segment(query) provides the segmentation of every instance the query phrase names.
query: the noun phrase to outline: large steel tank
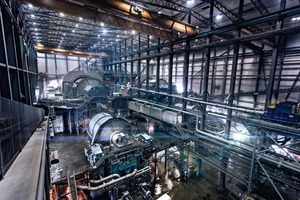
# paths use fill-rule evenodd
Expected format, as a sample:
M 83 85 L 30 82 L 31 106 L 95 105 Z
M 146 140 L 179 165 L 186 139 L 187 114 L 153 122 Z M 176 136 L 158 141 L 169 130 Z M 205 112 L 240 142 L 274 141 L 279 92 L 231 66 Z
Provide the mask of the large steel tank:
M 127 120 L 117 117 L 112 117 L 110 114 L 102 112 L 97 114 L 91 119 L 91 120 L 88 127 L 88 134 L 91 141 L 91 144 L 98 143 L 105 144 L 109 143 L 110 144 L 115 143 L 118 139 L 119 137 L 123 137 L 131 134 L 131 128 Z

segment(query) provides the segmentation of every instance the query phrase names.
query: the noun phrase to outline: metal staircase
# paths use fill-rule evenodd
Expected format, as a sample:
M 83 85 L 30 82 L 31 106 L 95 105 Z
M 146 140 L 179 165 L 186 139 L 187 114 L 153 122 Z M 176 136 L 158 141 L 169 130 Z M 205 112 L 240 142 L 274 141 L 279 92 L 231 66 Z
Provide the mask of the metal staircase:
M 69 190 L 70 199 L 73 200 L 77 200 L 78 194 L 77 195 L 76 181 L 74 173 L 72 174 L 74 175 L 69 176 L 68 174 L 68 184 L 70 191 Z

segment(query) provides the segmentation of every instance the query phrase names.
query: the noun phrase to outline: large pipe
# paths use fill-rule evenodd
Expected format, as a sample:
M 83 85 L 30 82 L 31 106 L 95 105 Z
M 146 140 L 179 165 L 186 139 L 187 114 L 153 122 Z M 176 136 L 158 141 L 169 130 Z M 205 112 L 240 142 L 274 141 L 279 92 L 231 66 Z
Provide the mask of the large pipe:
M 197 124 L 196 125 L 196 131 L 201 134 L 220 141 L 230 145 L 238 147 L 242 149 L 250 152 L 251 153 L 252 153 L 251 150 L 252 147 L 240 143 L 236 143 L 233 141 L 227 140 L 223 138 L 215 136 L 203 131 L 199 130 Z M 264 154 L 265 155 L 259 155 L 260 158 L 270 162 L 276 165 L 280 165 L 288 169 L 299 172 L 300 174 L 300 166 L 294 165 L 291 164 L 291 163 L 284 161 L 283 160 L 279 162 L 279 161 L 274 160 L 274 158 L 271 158 L 271 157 Z M 197 121 L 198 123 L 198 119 L 197 117 Z
M 132 87 L 132 89 L 139 90 L 146 92 L 149 92 L 161 95 L 168 96 L 172 97 L 177 98 L 188 101 L 202 104 L 219 107 L 222 108 L 233 110 L 243 112 L 257 114 L 262 114 L 265 112 L 263 111 L 256 110 L 241 108 L 228 106 L 215 103 L 208 102 L 199 100 L 191 99 L 186 97 L 182 97 L 177 95 L 173 95 L 165 93 L 152 91 L 151 90 L 147 90 L 135 87 Z M 133 100 L 140 101 L 145 103 L 149 103 L 148 101 L 144 101 L 139 99 L 133 98 Z M 162 107 L 168 108 L 169 110 L 169 107 L 161 106 Z M 156 104 L 154 105 L 158 105 L 160 104 Z
M 80 189 L 92 191 L 98 190 L 103 188 L 106 187 L 110 186 L 120 181 L 124 180 L 128 178 L 136 175 L 137 176 L 138 176 L 146 172 L 150 171 L 150 166 L 149 168 L 148 166 L 140 170 L 136 170 L 136 169 L 131 173 L 121 177 L 117 179 L 111 180 L 110 182 L 104 183 L 98 186 L 93 187 L 89 186 L 77 185 L 77 188 Z
M 292 134 L 300 134 L 300 129 L 294 128 L 295 127 L 286 126 L 279 124 L 278 124 L 271 122 L 258 119 L 251 118 L 247 119 L 245 118 L 243 119 L 247 120 L 247 124 L 252 125 L 258 126 L 264 128 L 268 128 L 273 130 L 282 132 Z
M 94 183 L 100 183 L 113 178 L 116 177 L 116 178 L 120 178 L 120 175 L 118 174 L 113 174 L 104 178 L 98 179 L 100 180 L 89 180 L 89 182 Z

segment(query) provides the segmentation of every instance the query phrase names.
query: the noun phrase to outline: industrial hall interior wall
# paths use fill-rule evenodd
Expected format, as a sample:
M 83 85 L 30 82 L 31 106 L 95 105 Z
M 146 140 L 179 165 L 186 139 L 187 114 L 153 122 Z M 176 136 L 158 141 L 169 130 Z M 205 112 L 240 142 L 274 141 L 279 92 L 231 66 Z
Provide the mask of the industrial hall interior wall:
M 34 92 L 37 82 L 37 60 L 35 48 L 26 35 L 22 35 L 20 30 L 15 25 L 16 19 L 20 20 L 17 7 L 13 6 L 13 16 L 9 15 L 8 8 L 4 7 L 1 2 L 0 15 L 0 179 L 2 179 L 16 157 L 20 152 L 40 122 L 44 115 L 42 110 L 32 107 L 32 105 L 35 100 Z

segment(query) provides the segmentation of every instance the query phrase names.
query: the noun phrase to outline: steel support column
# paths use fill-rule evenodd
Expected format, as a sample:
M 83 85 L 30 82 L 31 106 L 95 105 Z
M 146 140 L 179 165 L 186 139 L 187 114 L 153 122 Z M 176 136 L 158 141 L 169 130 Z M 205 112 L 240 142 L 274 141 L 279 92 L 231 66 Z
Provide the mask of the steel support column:
M 210 95 L 213 95 L 214 93 L 214 86 L 215 80 L 214 82 L 215 78 L 216 68 L 215 70 L 216 55 L 217 51 L 215 47 L 214 49 L 214 55 L 212 65 L 212 71 L 211 82 Z
M 192 62 L 191 71 L 190 86 L 191 91 L 193 88 L 194 74 L 194 66 L 195 52 L 193 52 L 192 57 Z
M 183 78 L 183 97 L 187 97 L 188 83 L 189 67 L 189 63 L 190 47 L 190 40 L 187 39 L 186 42 L 185 52 L 184 55 Z M 185 110 L 186 109 L 187 101 L 185 100 L 183 100 L 183 104 L 182 108 Z
M 8 91 L 9 97 L 5 97 L 8 98 L 11 100 L 13 100 L 13 97 L 11 85 L 11 81 L 9 69 L 8 62 L 7 50 L 6 43 L 4 27 L 4 22 L 2 12 L 2 7 L 0 7 L 0 23 L 2 31 L 4 51 L 5 56 L 6 72 L 8 80 Z
M 126 85 L 128 83 L 127 76 L 126 77 L 127 73 L 127 69 L 128 71 L 127 66 L 127 56 L 124 56 L 125 61 L 124 66 L 124 84 Z M 124 43 L 124 54 L 127 55 L 127 40 L 125 40 Z
M 16 46 L 16 38 L 17 38 L 15 34 L 15 29 L 13 25 L 12 26 L 13 44 L 14 50 L 16 66 L 17 80 L 18 88 L 18 92 L 19 96 L 18 94 L 19 100 L 21 102 L 26 103 L 26 99 L 23 98 L 26 98 L 26 94 L 22 94 L 22 91 L 20 83 L 20 73 L 19 75 L 20 70 L 19 67 L 20 67 L 18 59 L 17 51 Z
M 133 48 L 133 36 L 131 36 L 131 45 L 130 49 L 131 55 L 130 70 L 130 84 L 133 85 L 133 80 L 134 82 L 133 77 L 134 64 L 133 57 L 134 59 Z
M 280 86 L 281 81 L 281 77 L 284 63 L 284 54 L 285 56 L 284 51 L 281 55 L 280 64 L 280 66 L 278 74 L 278 78 L 276 86 L 275 95 L 274 93 L 275 99 L 278 99 Z
M 202 100 L 206 102 L 208 98 L 208 86 L 209 72 L 210 62 L 211 50 L 211 46 L 208 46 L 206 50 L 206 54 L 205 65 L 203 72 L 204 70 L 203 86 L 203 90 L 201 94 L 202 96 L 203 94 Z M 210 2 L 209 25 L 209 31 L 212 31 L 213 27 L 213 16 L 214 4 L 214 0 L 211 0 Z M 203 131 L 204 131 L 205 127 L 205 121 L 206 105 L 202 105 L 201 119 L 200 130 Z M 209 35 L 206 43 L 209 44 L 211 43 L 211 35 Z M 197 123 L 199 123 L 198 120 Z M 198 127 L 198 124 L 197 125 Z
M 147 50 L 147 54 L 146 65 L 146 90 L 149 90 L 149 81 L 150 75 L 149 77 L 150 71 L 150 57 L 149 59 L 150 52 L 151 51 Z M 148 34 L 147 36 L 147 48 L 148 50 L 150 46 L 149 44 L 150 40 L 150 36 Z M 146 92 L 146 99 L 149 99 L 149 94 L 150 93 Z
M 168 94 L 170 94 L 171 96 L 172 92 L 172 84 L 173 68 L 173 45 L 170 45 L 169 63 L 168 64 Z M 172 98 L 170 95 L 168 98 L 168 105 L 169 107 L 172 103 Z
M 256 81 L 255 88 L 253 96 L 254 100 L 253 108 L 256 108 L 257 104 L 258 96 L 258 92 L 261 76 L 261 72 L 263 68 L 264 64 L 264 55 L 262 51 L 259 55 L 259 57 L 258 68 Z
M 178 64 L 177 65 L 178 61 L 178 54 L 176 54 L 175 63 L 175 84 L 177 84 L 178 68 L 177 66 Z
M 202 91 L 203 80 L 202 82 L 203 78 L 204 69 L 205 67 L 204 68 L 205 62 L 205 58 L 204 60 L 205 55 L 205 51 L 202 51 L 202 58 L 201 67 L 200 71 L 201 69 L 200 76 L 200 83 L 199 90 L 199 94 L 202 94 L 203 89 Z
M 265 110 L 272 99 L 272 95 L 273 91 L 275 77 L 277 65 L 278 56 L 280 47 L 281 36 L 280 34 L 275 36 L 274 49 L 273 47 L 272 56 L 271 65 L 269 74 L 267 90 L 266 93 L 265 108 Z M 281 18 L 277 20 L 276 26 L 276 30 L 278 30 L 282 29 L 283 19 Z M 285 7 L 285 0 L 282 0 L 281 3 L 280 9 L 284 9 Z
M 119 63 L 118 72 L 119 70 L 119 84 L 122 85 L 123 85 L 122 76 L 122 63 Z M 121 42 L 119 42 L 119 54 L 117 56 L 121 62 L 122 59 L 121 58 Z
M 157 60 L 156 63 L 157 61 L 156 72 L 156 86 L 155 91 L 157 92 L 155 96 L 156 96 L 156 101 L 159 101 L 159 93 L 158 95 L 160 85 L 159 85 L 160 69 L 160 56 L 158 56 L 157 56 Z M 160 43 L 160 38 L 157 38 L 158 47 L 157 50 L 157 54 L 159 55 L 160 53 L 160 47 L 159 49 Z
M 233 62 L 231 72 L 230 86 L 229 89 L 228 106 L 232 107 L 233 106 L 234 96 L 236 77 L 236 75 L 238 64 L 239 51 L 240 43 L 238 40 L 234 45 Z M 232 110 L 228 110 L 227 113 L 227 119 L 225 129 L 225 136 L 223 136 L 227 139 L 229 139 L 230 135 L 231 123 L 232 114 Z M 220 181 L 219 190 L 221 191 L 225 190 L 225 188 L 226 174 L 222 172 L 220 174 Z M 239 7 L 239 11 L 238 20 L 241 21 L 243 12 L 244 0 L 240 0 Z M 221 160 L 222 164 L 222 167 L 227 168 L 228 162 L 228 158 L 226 158 L 222 156 Z M 236 38 L 240 38 L 240 29 L 236 29 Z
M 226 57 L 223 69 L 223 78 L 222 89 L 221 96 L 222 94 L 221 101 L 224 102 L 225 98 L 226 89 L 227 75 L 228 69 L 228 65 L 230 50 L 230 46 L 228 46 L 227 49 L 227 57 Z
M 155 100 L 158 101 L 159 99 L 159 93 L 158 95 L 159 89 L 159 78 L 160 62 L 160 57 L 161 56 L 157 56 L 156 61 L 156 85 L 155 90 L 157 93 L 155 95 Z M 157 46 L 161 45 L 160 44 L 160 38 L 157 38 Z M 160 49 L 158 46 L 157 50 L 157 54 L 159 55 L 160 51 Z
M 140 88 L 141 88 L 141 58 L 140 60 L 141 56 L 141 52 L 140 54 L 141 46 L 141 35 L 139 32 L 138 37 L 138 52 L 139 50 L 138 56 L 139 60 L 138 58 L 137 71 L 137 87 Z M 140 90 L 138 90 L 137 93 L 137 97 L 140 98 Z
M 242 48 L 242 54 L 240 67 L 239 80 L 237 94 L 238 94 L 237 97 L 237 106 L 239 103 L 240 97 L 239 93 L 241 92 L 242 78 L 244 67 L 244 60 L 245 48 Z
M 258 136 L 257 132 L 256 130 L 254 141 L 253 149 L 252 154 L 251 165 L 249 179 L 247 194 L 250 195 L 252 190 L 252 183 L 254 174 L 254 170 L 256 157 L 256 148 Z

